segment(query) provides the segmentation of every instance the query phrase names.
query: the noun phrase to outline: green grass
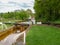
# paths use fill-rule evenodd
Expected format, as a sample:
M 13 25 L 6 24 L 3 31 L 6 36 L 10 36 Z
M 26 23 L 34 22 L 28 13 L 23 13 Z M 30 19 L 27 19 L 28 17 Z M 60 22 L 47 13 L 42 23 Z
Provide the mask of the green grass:
M 44 26 L 40 25 L 42 26 L 35 25 L 34 27 L 33 25 L 27 34 L 26 41 L 26 45 L 60 45 L 60 28 L 55 27 L 51 26 Z
M 56 20 L 56 21 L 51 22 L 53 23 L 59 23 L 60 25 L 60 20 Z

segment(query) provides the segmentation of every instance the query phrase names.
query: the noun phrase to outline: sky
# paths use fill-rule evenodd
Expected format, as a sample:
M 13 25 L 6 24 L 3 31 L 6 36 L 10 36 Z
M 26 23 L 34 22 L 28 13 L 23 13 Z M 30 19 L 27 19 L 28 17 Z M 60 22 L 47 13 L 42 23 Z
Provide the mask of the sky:
M 3 11 L 3 13 L 7 12 L 11 12 L 11 11 L 25 9 L 23 10 L 29 9 L 33 10 L 31 11 L 34 12 L 33 5 L 34 7 L 34 0 L 0 0 L 0 13 L 2 13 Z

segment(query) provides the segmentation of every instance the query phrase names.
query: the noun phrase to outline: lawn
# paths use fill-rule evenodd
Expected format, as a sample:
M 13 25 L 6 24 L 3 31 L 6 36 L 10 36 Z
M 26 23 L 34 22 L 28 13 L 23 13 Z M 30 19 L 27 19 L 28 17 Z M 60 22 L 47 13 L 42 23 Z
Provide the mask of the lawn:
M 36 25 L 32 26 L 27 34 L 26 41 L 26 45 L 60 45 L 60 28 L 59 28 L 52 26 L 40 25 Z
M 60 20 L 55 20 L 57 21 L 53 21 L 52 23 L 56 23 L 60 24 Z

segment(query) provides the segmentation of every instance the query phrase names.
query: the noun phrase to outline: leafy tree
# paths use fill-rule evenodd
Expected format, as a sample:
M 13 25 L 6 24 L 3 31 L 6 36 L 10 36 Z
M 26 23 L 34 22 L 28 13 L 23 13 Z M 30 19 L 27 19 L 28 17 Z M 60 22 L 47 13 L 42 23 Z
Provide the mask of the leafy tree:
M 56 20 L 60 18 L 60 0 L 55 0 L 57 1 L 53 0 L 35 0 L 34 8 L 36 13 L 36 19 L 39 20 L 48 21 L 52 21 Z

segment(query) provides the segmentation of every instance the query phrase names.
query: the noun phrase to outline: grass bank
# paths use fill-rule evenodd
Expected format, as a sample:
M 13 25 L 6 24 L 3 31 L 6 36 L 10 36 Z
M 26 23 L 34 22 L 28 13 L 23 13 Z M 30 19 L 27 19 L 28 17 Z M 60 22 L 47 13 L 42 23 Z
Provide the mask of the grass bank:
M 32 26 L 27 34 L 26 41 L 26 45 L 60 45 L 60 28 L 55 27 L 51 26 L 46 26 L 40 25 L 42 26 L 35 25 L 33 26 Z

